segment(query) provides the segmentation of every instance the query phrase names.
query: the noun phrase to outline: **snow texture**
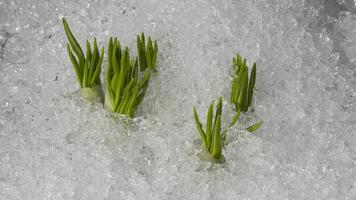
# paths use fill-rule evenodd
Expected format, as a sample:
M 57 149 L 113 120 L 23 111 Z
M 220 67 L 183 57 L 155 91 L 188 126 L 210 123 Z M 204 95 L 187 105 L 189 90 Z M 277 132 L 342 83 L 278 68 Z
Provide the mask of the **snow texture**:
M 182 1 L 172 0 L 69 1 L 47 0 L 0 0 L 0 199 L 8 200 L 27 199 L 73 199 L 77 200 L 100 199 L 187 199 L 191 200 L 284 199 L 356 199 L 356 6 L 352 0 L 227 0 L 223 1 L 211 0 Z M 65 49 L 66 39 L 60 20 L 62 16 L 66 18 L 80 44 L 96 36 L 100 45 L 106 47 L 109 37 L 116 35 L 125 46 L 132 48 L 131 54 L 136 55 L 135 44 L 136 34 L 143 31 L 157 40 L 159 47 L 158 65 L 159 73 L 151 79 L 146 96 L 133 121 L 121 117 L 116 119 L 103 109 L 101 104 L 88 102 L 82 99 L 74 73 Z M 199 137 L 192 116 L 192 108 L 195 104 L 203 120 L 210 101 L 217 99 L 221 94 L 224 98 L 223 124 L 227 124 L 234 111 L 229 104 L 231 58 L 237 53 L 257 64 L 257 76 L 254 111 L 246 115 L 241 123 L 228 131 L 229 144 L 223 153 L 227 161 L 221 165 L 215 165 L 199 160 L 194 142 Z M 264 120 L 263 126 L 251 135 L 242 128 L 259 120 Z

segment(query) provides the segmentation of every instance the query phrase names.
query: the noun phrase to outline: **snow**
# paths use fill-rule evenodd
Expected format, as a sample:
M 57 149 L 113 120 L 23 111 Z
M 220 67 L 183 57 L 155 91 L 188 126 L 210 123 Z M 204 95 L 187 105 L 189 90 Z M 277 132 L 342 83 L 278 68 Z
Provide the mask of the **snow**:
M 222 199 L 356 199 L 356 92 L 356 6 L 352 0 L 322 1 L 264 0 L 260 1 L 238 0 L 215 1 L 211 0 L 187 1 L 164 0 L 141 1 L 100 1 L 96 0 L 78 1 L 0 0 L 0 199 Z M 64 15 L 80 44 L 96 36 L 100 46 L 106 46 L 109 37 L 115 36 L 135 54 L 136 34 L 142 31 L 156 39 L 159 45 L 158 76 L 152 77 L 144 100 L 133 121 L 121 117 L 115 118 L 103 109 L 101 104 L 88 102 L 81 98 L 77 82 L 65 50 L 66 39 L 60 20 Z M 207 111 L 209 103 L 222 95 L 224 99 L 223 124 L 227 124 L 234 112 L 228 103 L 230 88 L 230 61 L 237 52 L 258 66 L 254 108 L 254 112 L 244 117 L 241 124 L 230 129 L 228 133 L 229 144 L 223 153 L 227 161 L 221 165 L 213 165 L 198 159 L 195 141 L 199 136 L 192 117 L 192 108 L 195 104 L 201 116 Z M 252 134 L 243 130 L 244 126 L 260 120 L 264 121 L 262 127 Z

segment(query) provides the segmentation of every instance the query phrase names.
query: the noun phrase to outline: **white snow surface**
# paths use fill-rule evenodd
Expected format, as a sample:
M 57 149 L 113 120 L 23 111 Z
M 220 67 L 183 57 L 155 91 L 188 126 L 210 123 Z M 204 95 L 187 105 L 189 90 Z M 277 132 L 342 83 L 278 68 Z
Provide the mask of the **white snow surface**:
M 170 199 L 204 200 L 269 199 L 356 199 L 356 7 L 354 1 L 340 0 L 299 0 L 198 0 L 194 1 L 180 0 L 105 0 L 76 1 L 40 0 L 0 0 L 0 200 L 71 199 L 79 200 L 98 199 Z M 65 49 L 66 39 L 60 20 L 64 15 L 82 47 L 86 39 L 97 38 L 101 46 L 106 46 L 110 36 L 119 37 L 122 44 L 131 48 L 131 54 L 135 55 L 136 34 L 142 31 L 156 39 L 159 46 L 158 66 L 159 74 L 151 79 L 146 96 L 133 121 L 120 117 L 116 119 L 103 109 L 101 104 L 87 102 L 80 96 L 79 87 Z M 193 142 L 199 138 L 192 116 L 192 106 L 196 105 L 203 122 L 209 103 L 220 96 L 224 97 L 223 124 L 227 124 L 234 111 L 229 103 L 231 59 L 237 53 L 257 64 L 257 78 L 254 105 L 254 110 L 243 117 L 241 123 L 228 131 L 229 144 L 223 152 L 227 162 L 221 165 L 214 165 L 200 160 L 197 156 L 199 150 Z M 252 134 L 242 128 L 260 120 L 264 121 L 262 127 Z

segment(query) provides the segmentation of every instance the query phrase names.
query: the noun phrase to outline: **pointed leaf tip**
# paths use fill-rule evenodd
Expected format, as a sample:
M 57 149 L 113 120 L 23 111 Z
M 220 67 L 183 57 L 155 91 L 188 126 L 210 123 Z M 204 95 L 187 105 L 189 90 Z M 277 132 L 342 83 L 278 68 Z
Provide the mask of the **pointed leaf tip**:
M 246 128 L 247 131 L 252 132 L 256 131 L 259 127 L 260 129 L 261 124 L 262 126 L 263 121 L 262 121 L 260 122 L 259 122 L 250 126 L 251 127 Z

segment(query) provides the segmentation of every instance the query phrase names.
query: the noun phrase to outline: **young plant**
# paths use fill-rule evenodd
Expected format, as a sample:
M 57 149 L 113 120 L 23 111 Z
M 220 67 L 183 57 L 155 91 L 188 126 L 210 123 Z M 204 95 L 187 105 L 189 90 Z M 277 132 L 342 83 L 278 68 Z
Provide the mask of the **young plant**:
M 223 132 L 221 126 L 222 104 L 222 97 L 220 97 L 216 109 L 215 118 L 213 124 L 213 117 L 214 101 L 210 104 L 207 115 L 207 122 L 204 131 L 202 125 L 199 119 L 195 106 L 193 108 L 194 117 L 197 128 L 202 142 L 201 146 L 202 150 L 199 156 L 202 160 L 205 160 L 214 163 L 222 163 L 226 160 L 222 154 L 222 148 L 224 144 L 227 129 L 231 127 L 238 121 L 240 112 L 234 116 L 231 122 L 227 128 Z
M 141 71 L 145 70 L 147 68 L 151 69 L 155 71 L 155 74 L 157 74 L 157 66 L 156 68 L 157 56 L 158 48 L 157 43 L 155 40 L 153 43 L 150 37 L 148 37 L 147 44 L 146 46 L 145 42 L 145 38 L 144 33 L 141 33 L 141 37 L 140 35 L 137 35 L 137 50 L 139 59 L 139 63 Z
M 231 103 L 234 103 L 236 112 L 246 112 L 251 105 L 252 104 L 253 92 L 254 87 L 256 79 L 256 63 L 253 64 L 252 70 L 250 74 L 250 80 L 248 77 L 248 68 L 246 64 L 246 59 L 242 59 L 240 55 L 238 53 L 235 58 L 234 57 L 232 62 L 233 68 L 233 75 L 231 95 Z
M 105 103 L 104 107 L 108 110 L 114 112 L 122 114 L 127 115 L 132 118 L 138 106 L 142 101 L 144 97 L 148 84 L 150 77 L 150 70 L 145 70 L 143 77 L 139 78 L 138 60 L 137 56 L 135 59 L 130 59 L 129 50 L 128 48 L 122 49 L 119 40 L 116 38 L 110 38 L 108 48 L 108 66 L 106 72 L 106 88 L 107 90 L 105 99 Z
M 91 51 L 90 43 L 86 40 L 86 55 L 84 55 L 82 49 L 72 33 L 66 20 L 62 18 L 63 25 L 66 35 L 68 39 L 69 43 L 67 43 L 67 50 L 70 60 L 72 64 L 81 89 L 82 96 L 90 100 L 97 100 L 98 98 L 102 98 L 102 94 L 103 94 L 101 86 L 100 76 L 101 70 L 101 65 L 103 60 L 104 54 L 104 48 L 101 49 L 101 53 L 99 54 L 96 38 L 94 36 L 93 51 Z

